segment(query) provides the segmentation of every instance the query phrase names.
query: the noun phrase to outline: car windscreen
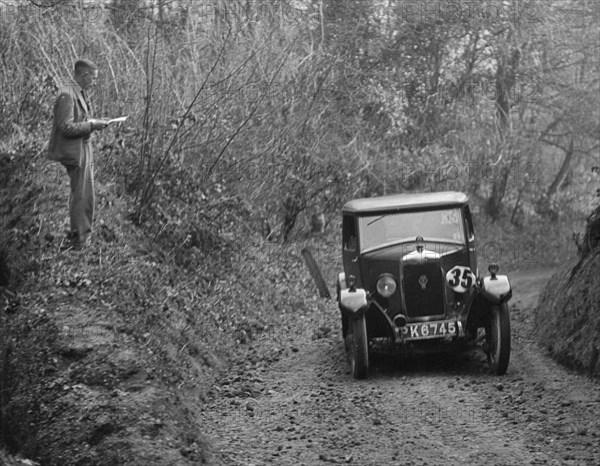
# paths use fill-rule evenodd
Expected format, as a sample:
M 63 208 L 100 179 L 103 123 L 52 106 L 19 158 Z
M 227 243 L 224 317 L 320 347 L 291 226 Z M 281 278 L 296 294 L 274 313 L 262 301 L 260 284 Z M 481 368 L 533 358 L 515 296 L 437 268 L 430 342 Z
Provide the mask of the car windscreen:
M 384 213 L 359 217 L 360 250 L 363 251 L 383 246 L 389 244 L 394 244 L 406 241 L 413 241 L 420 236 L 425 240 L 458 243 L 465 243 L 464 231 L 462 220 L 461 209 L 457 207 L 444 209 L 414 212 Z

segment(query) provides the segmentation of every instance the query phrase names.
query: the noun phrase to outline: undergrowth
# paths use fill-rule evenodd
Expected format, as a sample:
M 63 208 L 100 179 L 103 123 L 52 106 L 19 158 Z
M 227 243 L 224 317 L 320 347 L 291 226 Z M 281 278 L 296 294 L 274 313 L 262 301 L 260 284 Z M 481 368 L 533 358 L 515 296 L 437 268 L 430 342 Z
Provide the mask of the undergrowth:
M 329 212 L 326 233 L 312 237 L 308 232 L 308 220 L 300 216 L 290 243 L 268 242 L 258 233 L 251 207 L 242 199 L 226 192 L 204 190 L 199 198 L 191 198 L 196 191 L 182 188 L 189 180 L 182 171 L 161 189 L 166 190 L 146 214 L 152 216 L 140 225 L 130 216 L 131 195 L 101 170 L 97 180 L 97 212 L 93 245 L 84 254 L 62 249 L 67 222 L 67 179 L 61 166 L 44 161 L 39 148 L 31 147 L 18 154 L 2 153 L 2 237 L 11 271 L 10 284 L 3 295 L 1 352 L 2 356 L 2 445 L 47 464 L 167 464 L 202 464 L 209 448 L 195 417 L 214 381 L 235 361 L 275 360 L 287 344 L 286 334 L 303 331 L 303 319 L 311 312 L 336 312 L 335 304 L 317 299 L 317 290 L 304 265 L 300 250 L 310 248 L 332 291 L 341 266 L 339 213 Z M 565 251 L 568 227 L 553 236 L 543 235 L 549 225 L 509 226 L 507 221 L 491 222 L 481 213 L 474 217 L 480 245 L 480 273 L 484 273 L 488 262 L 497 262 L 508 269 L 549 266 L 559 260 L 559 253 L 546 255 L 543 251 Z
M 130 218 L 128 195 L 100 175 L 97 180 L 97 212 L 93 245 L 83 253 L 63 249 L 67 222 L 67 180 L 61 166 L 44 161 L 38 148 L 19 154 L 3 154 L 0 160 L 4 185 L 2 235 L 11 272 L 10 284 L 3 294 L 1 347 L 2 360 L 1 441 L 6 448 L 47 464 L 202 464 L 208 447 L 195 415 L 215 378 L 226 370 L 230 361 L 243 359 L 250 344 L 260 339 L 266 361 L 280 353 L 287 343 L 282 327 L 301 332 L 302 315 L 319 305 L 314 286 L 302 262 L 300 248 L 308 245 L 321 263 L 339 263 L 337 248 L 324 239 L 309 238 L 290 245 L 265 242 L 258 234 L 248 234 L 248 214 L 240 200 L 209 197 L 198 201 L 193 209 L 180 200 L 154 206 L 155 221 L 136 226 Z

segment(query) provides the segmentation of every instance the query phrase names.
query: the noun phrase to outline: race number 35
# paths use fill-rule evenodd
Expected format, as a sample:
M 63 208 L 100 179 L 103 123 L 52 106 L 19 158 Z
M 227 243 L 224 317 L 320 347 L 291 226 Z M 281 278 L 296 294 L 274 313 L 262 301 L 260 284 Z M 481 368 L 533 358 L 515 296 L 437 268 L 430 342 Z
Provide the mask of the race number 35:
M 473 286 L 474 282 L 474 275 L 469 267 L 461 266 L 456 266 L 446 273 L 446 280 L 449 285 L 453 290 L 457 292 L 464 293 Z

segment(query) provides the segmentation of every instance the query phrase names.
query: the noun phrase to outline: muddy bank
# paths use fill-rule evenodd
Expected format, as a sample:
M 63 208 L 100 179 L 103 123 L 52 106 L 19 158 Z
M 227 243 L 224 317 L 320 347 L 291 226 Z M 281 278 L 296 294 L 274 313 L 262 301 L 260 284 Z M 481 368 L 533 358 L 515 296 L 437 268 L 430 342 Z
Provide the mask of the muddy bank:
M 551 279 L 545 288 L 535 312 L 535 320 L 538 341 L 552 354 L 555 359 L 569 367 L 591 376 L 600 377 L 600 365 L 598 361 L 600 345 L 600 249 L 595 249 L 580 262 L 571 262 L 559 270 Z

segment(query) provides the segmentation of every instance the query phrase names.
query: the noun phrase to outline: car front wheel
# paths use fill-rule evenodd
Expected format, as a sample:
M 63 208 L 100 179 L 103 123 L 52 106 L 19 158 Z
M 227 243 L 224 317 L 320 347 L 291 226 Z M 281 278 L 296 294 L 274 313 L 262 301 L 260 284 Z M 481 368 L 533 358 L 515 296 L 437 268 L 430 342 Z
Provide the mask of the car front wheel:
M 502 375 L 506 373 L 508 366 L 510 357 L 511 337 L 509 309 L 507 303 L 492 306 L 490 320 L 489 324 L 486 327 L 486 345 L 488 361 L 491 373 L 497 375 Z
M 352 373 L 354 378 L 359 379 L 363 379 L 367 377 L 369 363 L 368 348 L 368 343 L 365 316 L 357 318 L 352 318 L 349 326 L 351 329 L 348 335 L 350 350 Z

